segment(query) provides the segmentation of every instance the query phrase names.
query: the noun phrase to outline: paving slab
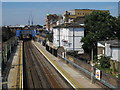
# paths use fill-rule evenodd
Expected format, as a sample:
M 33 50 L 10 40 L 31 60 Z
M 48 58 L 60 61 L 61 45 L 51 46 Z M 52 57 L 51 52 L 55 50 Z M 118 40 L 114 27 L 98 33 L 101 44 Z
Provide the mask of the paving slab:
M 21 48 L 19 44 L 17 47 L 17 49 L 13 57 L 12 64 L 9 72 L 8 79 L 7 84 L 8 82 L 8 89 L 13 88 L 20 88 L 20 86 L 23 87 L 21 85 L 21 81 L 20 81 L 22 78 L 22 59 L 19 58 L 21 58 L 21 50 L 22 46 Z M 19 82 L 20 84 L 18 84 Z M 20 62 L 19 60 L 20 59 Z M 21 69 L 18 69 L 19 68 Z
M 46 50 L 44 46 L 43 46 L 38 42 L 34 42 L 37 47 L 45 54 L 49 57 L 48 58 L 52 59 L 54 61 L 53 64 L 55 61 L 56 66 L 58 66 L 65 71 L 62 73 L 67 73 L 67 75 L 70 75 L 68 77 L 71 82 L 70 78 L 71 79 L 77 84 L 80 84 L 76 86 L 79 86 L 79 88 L 102 88 L 102 87 L 96 84 L 92 84 L 90 79 L 89 79 L 83 75 L 83 74 L 71 67 L 67 64 L 61 60 L 61 59 L 54 56 Z

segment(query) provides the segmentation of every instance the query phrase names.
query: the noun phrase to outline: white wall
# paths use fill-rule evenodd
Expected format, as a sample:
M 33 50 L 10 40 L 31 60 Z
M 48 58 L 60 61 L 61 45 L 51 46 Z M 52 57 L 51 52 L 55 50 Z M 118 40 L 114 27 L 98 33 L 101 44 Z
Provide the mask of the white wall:
M 112 56 L 111 60 L 112 58 L 112 60 L 116 60 L 120 62 L 120 48 L 111 48 Z
M 53 44 L 56 46 L 60 45 L 59 44 L 59 35 L 58 37 L 59 33 L 58 28 L 54 28 L 53 31 Z
M 55 28 L 53 29 L 54 35 L 53 33 L 54 38 L 53 42 L 55 46 L 57 46 L 58 48 L 59 44 L 59 29 L 60 31 L 60 46 L 63 46 L 66 50 L 70 51 L 68 50 L 73 50 L 73 28 L 62 28 L 58 29 L 60 28 Z M 82 47 L 82 43 L 80 42 L 82 38 L 83 36 L 84 38 L 84 28 L 74 28 L 74 41 L 75 39 L 74 43 L 74 47 L 75 51 L 83 50 Z M 67 42 L 64 42 L 65 41 Z
M 67 11 L 71 14 L 69 15 L 75 15 L 75 10 Z
M 106 56 L 110 57 L 111 55 L 111 51 L 110 44 L 105 43 L 105 56 Z
M 111 45 L 107 43 L 105 43 L 105 52 L 103 50 L 103 55 L 105 53 L 105 56 L 109 57 L 113 60 L 119 61 L 120 63 L 120 48 L 114 47 L 114 48 L 109 46 Z M 101 45 L 100 44 L 100 46 L 101 46 Z M 98 54 L 98 56 L 99 56 L 99 55 Z

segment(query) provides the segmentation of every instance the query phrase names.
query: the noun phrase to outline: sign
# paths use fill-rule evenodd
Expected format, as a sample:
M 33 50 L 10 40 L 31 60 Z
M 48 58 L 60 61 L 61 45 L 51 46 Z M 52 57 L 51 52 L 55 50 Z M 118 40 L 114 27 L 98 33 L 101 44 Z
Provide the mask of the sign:
M 98 69 L 96 69 L 95 75 L 96 79 L 100 80 L 100 70 Z
M 62 58 L 64 58 L 64 54 L 66 53 L 62 52 Z

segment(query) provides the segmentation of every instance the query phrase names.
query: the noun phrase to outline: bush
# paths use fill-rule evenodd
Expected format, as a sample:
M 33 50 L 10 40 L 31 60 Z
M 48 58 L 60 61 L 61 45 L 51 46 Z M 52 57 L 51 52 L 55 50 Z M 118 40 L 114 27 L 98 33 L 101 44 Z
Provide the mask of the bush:
M 105 69 L 110 68 L 111 64 L 110 66 L 110 58 L 103 56 L 102 55 L 100 59 L 95 59 L 94 62 L 95 63 L 97 67 Z

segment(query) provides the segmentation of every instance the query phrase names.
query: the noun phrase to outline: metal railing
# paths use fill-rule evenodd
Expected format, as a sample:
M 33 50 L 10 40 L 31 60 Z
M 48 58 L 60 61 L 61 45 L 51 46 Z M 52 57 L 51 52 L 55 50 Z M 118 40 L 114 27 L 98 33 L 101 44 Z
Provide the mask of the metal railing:
M 71 64 L 75 67 L 77 68 L 88 75 L 91 76 L 91 72 L 78 65 L 66 58 L 64 58 L 59 54 L 57 54 L 59 57 L 65 60 Z M 109 83 L 108 81 L 102 79 L 98 81 L 110 88 L 117 88 L 117 87 Z M 95 76 L 94 77 L 95 79 Z

